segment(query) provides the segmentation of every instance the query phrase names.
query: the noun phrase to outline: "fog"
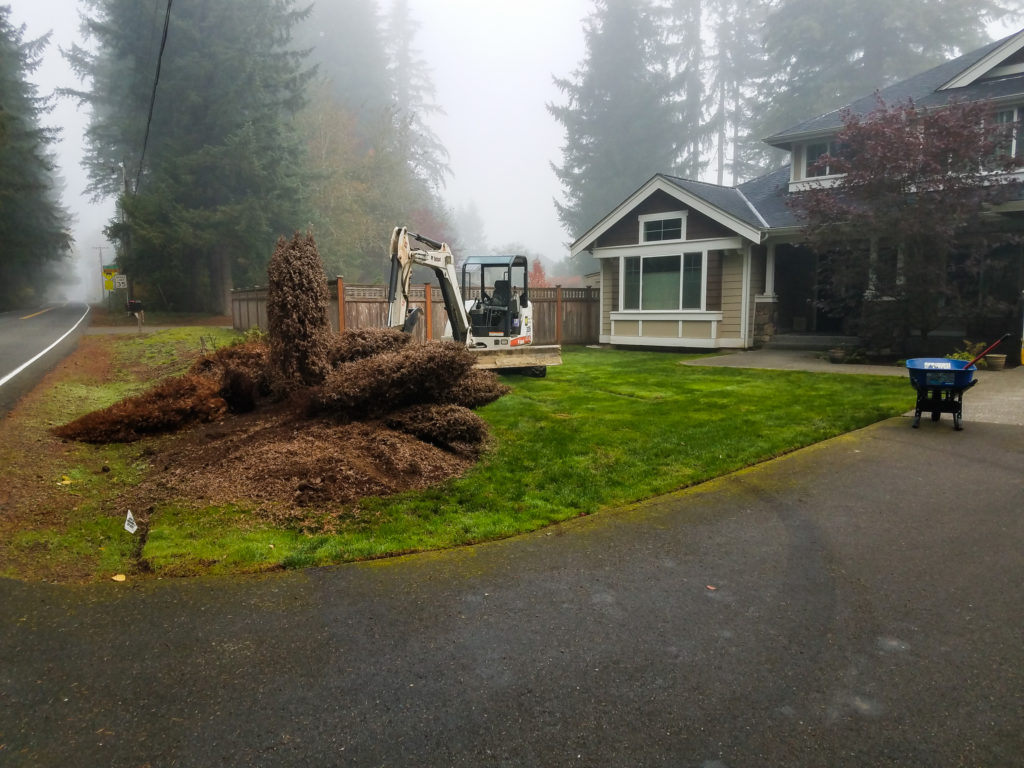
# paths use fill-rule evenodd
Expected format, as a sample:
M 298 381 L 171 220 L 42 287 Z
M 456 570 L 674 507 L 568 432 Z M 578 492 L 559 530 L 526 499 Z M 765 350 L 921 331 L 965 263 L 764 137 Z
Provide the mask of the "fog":
M 552 201 L 560 192 L 549 163 L 560 161 L 561 129 L 545 110 L 545 103 L 560 99 L 551 77 L 570 74 L 584 54 L 581 21 L 591 6 L 590 0 L 490 0 L 410 0 L 410 9 L 421 29 L 412 44 L 430 66 L 439 104 L 446 113 L 433 118 L 430 124 L 448 149 L 453 176 L 447 180 L 444 198 L 453 209 L 473 204 L 481 217 L 487 242 L 494 246 L 515 243 L 555 261 L 564 257 L 566 236 L 557 219 Z M 69 99 L 58 99 L 45 124 L 62 128 L 62 138 L 54 149 L 65 188 L 62 202 L 74 215 L 75 260 L 78 285 L 69 289 L 76 298 L 98 299 L 101 293 L 100 262 L 113 259 L 113 249 L 101 231 L 114 212 L 111 200 L 93 204 L 84 193 L 88 179 L 80 165 L 83 136 L 89 113 Z M 52 40 L 32 78 L 44 95 L 59 87 L 81 86 L 58 51 L 80 41 L 78 5 L 74 0 L 8 0 L 13 24 L 26 24 L 26 39 L 34 39 L 52 31 Z

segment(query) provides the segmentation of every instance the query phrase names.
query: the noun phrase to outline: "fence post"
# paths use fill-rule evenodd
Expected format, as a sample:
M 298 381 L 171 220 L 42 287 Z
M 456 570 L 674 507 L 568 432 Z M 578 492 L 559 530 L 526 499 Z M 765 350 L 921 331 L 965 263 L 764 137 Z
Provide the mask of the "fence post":
M 425 329 L 425 340 L 430 341 L 433 337 L 432 308 L 432 290 L 431 283 L 427 282 L 424 286 L 425 293 L 424 294 L 426 322 Z
M 345 331 L 345 312 L 344 289 L 344 284 L 343 277 L 337 276 L 337 283 L 338 307 L 338 316 L 339 334 Z
M 561 285 L 556 285 L 556 345 L 562 345 L 563 327 L 563 294 Z

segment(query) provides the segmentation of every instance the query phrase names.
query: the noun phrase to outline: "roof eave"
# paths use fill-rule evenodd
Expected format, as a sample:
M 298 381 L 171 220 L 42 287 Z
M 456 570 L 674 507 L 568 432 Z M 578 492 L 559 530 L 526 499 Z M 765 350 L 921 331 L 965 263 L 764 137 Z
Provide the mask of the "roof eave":
M 764 230 L 739 219 L 691 192 L 678 186 L 663 174 L 658 173 L 570 246 L 570 254 L 574 256 L 591 248 L 594 242 L 648 195 L 659 189 L 674 197 L 691 208 L 717 221 L 743 237 L 756 243 L 762 242 L 764 238 Z

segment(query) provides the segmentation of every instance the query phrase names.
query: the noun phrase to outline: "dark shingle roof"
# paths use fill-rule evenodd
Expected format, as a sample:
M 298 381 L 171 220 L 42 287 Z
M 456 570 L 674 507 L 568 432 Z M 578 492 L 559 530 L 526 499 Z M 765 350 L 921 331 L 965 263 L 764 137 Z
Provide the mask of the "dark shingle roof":
M 938 106 L 957 100 L 973 101 L 1024 95 L 1024 76 L 1007 77 L 997 80 L 977 82 L 965 87 L 938 90 L 942 86 L 981 60 L 1007 41 L 1007 37 L 944 63 L 931 69 L 881 90 L 878 94 L 886 104 L 904 103 L 911 100 L 923 107 Z M 809 135 L 824 134 L 836 131 L 842 127 L 842 114 L 845 109 L 857 115 L 865 115 L 873 111 L 878 105 L 876 94 L 871 94 L 841 108 L 798 124 L 764 139 L 765 143 L 784 148 L 796 139 Z
M 760 228 L 764 225 L 736 188 L 670 176 L 662 176 L 668 181 L 679 188 L 701 199 L 727 214 L 755 228 Z
M 737 188 L 755 208 L 771 229 L 799 226 L 800 222 L 796 218 L 786 202 L 791 171 L 789 164 L 783 167 L 764 175 L 740 184 Z

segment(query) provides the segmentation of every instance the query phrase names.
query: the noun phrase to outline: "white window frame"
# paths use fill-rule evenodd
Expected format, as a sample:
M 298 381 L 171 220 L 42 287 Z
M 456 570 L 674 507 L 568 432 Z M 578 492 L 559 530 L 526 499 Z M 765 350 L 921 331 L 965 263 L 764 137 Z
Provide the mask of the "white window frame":
M 681 242 L 687 240 L 687 217 L 688 211 L 682 210 L 678 211 L 666 212 L 638 215 L 638 243 L 642 244 L 672 242 Z M 645 240 L 645 224 L 649 222 L 670 220 L 673 219 L 681 219 L 680 236 L 678 239 L 652 241 Z
M 803 180 L 818 180 L 826 178 L 839 176 L 843 174 L 832 173 L 830 168 L 826 165 L 825 172 L 819 175 L 810 175 L 810 168 L 821 154 L 831 154 L 838 144 L 838 140 L 834 137 L 811 140 L 801 146 L 801 150 L 803 157 L 802 166 L 801 164 Z M 816 144 L 824 144 L 826 147 L 826 151 L 812 158 L 809 154 L 810 147 Z
M 1004 108 L 995 109 L 994 112 L 996 116 L 1009 113 L 1011 117 L 1009 121 L 1013 128 L 1011 132 L 1010 149 L 1009 157 L 1018 158 L 1018 149 L 1021 148 L 1021 142 L 1024 138 L 1021 135 L 1021 119 L 1024 118 L 1024 108 L 1017 106 L 1009 106 Z M 997 119 L 997 123 L 1002 123 Z
M 680 250 L 676 245 L 669 252 L 661 249 L 657 252 L 634 253 L 620 256 L 618 260 L 619 266 L 619 312 L 638 313 L 702 313 L 707 311 L 708 247 L 694 246 Z M 675 308 L 643 309 L 643 259 L 660 258 L 666 256 L 678 257 L 680 265 L 679 278 L 679 306 Z M 685 273 L 685 255 L 701 255 L 701 282 L 699 307 L 682 308 L 683 294 L 683 284 Z M 625 261 L 629 258 L 640 258 L 638 308 L 625 308 Z

